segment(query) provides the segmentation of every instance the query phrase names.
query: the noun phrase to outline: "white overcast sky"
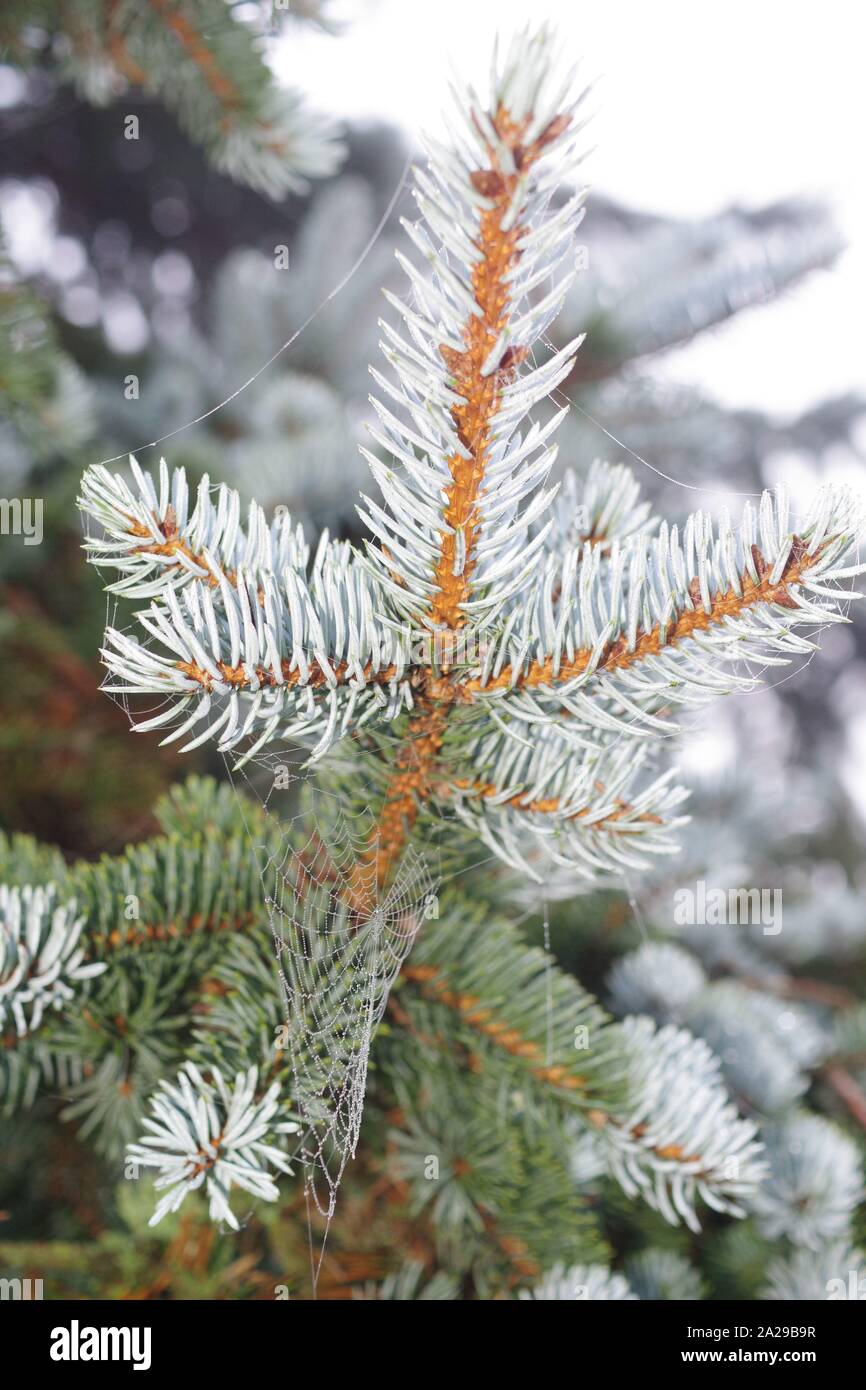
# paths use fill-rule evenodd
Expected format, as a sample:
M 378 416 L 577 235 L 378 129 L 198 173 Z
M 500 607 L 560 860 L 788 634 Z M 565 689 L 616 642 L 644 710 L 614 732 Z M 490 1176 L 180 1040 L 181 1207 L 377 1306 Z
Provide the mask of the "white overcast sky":
M 506 34 L 529 18 L 554 18 L 570 54 L 583 55 L 585 76 L 599 76 L 593 155 L 586 169 L 592 186 L 637 208 L 685 216 L 708 213 L 733 203 L 756 206 L 795 194 L 823 195 L 832 202 L 850 245 L 836 271 L 814 276 L 767 310 L 757 310 L 665 360 L 663 371 L 679 380 L 698 382 L 724 401 L 792 414 L 831 394 L 853 388 L 866 389 L 866 357 L 862 344 L 866 281 L 866 157 L 866 80 L 864 74 L 866 7 L 851 0 L 716 0 L 581 0 L 343 0 L 350 27 L 337 39 L 293 28 L 272 55 L 284 81 L 303 87 L 318 106 L 346 117 L 385 117 L 411 132 L 436 126 L 445 102 L 449 61 L 483 83 L 494 32 Z

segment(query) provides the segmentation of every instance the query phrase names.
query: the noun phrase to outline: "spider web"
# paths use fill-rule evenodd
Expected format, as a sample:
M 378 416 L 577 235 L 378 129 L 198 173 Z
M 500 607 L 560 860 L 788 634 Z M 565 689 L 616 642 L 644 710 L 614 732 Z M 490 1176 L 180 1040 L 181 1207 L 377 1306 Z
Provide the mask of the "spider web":
M 295 1086 L 294 1101 L 305 1127 L 299 1154 L 306 1167 L 305 1184 L 319 1212 L 328 1219 L 333 1215 L 337 1189 L 349 1157 L 355 1155 L 363 1111 L 371 1039 L 387 1005 L 391 987 L 411 949 L 435 884 L 422 857 L 410 847 L 393 882 L 383 897 L 377 892 L 375 865 L 361 870 L 371 905 L 358 915 L 348 906 L 345 895 L 357 889 L 359 858 L 370 842 L 343 825 L 326 847 L 319 831 L 315 831 L 300 854 L 288 847 L 282 857 L 270 856 L 265 871 L 272 885 L 267 898 L 287 1013 L 288 1035 Z
M 436 898 L 439 881 L 427 858 L 409 844 L 391 881 L 384 890 L 378 884 L 376 818 L 369 808 L 349 819 L 339 798 L 308 781 L 302 772 L 288 773 L 285 749 L 256 757 L 253 777 L 243 777 L 269 822 L 268 842 L 256 845 L 285 1009 L 285 1040 L 293 1076 L 292 1102 L 302 1126 L 295 1158 L 303 1167 L 306 1198 L 325 1220 L 325 1237 L 335 1210 L 339 1186 L 348 1161 L 355 1156 L 363 1116 L 371 1042 L 387 1006 L 391 989 Z M 291 816 L 271 810 L 276 768 L 284 770 L 283 788 L 305 782 L 302 807 Z

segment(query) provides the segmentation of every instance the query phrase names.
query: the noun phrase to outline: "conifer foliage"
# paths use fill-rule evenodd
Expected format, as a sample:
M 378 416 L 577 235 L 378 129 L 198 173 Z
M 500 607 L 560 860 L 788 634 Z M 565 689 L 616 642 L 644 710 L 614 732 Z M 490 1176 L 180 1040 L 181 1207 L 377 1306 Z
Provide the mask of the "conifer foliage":
M 368 455 L 381 500 L 365 496 L 358 511 L 372 534 L 362 550 L 323 537 L 311 566 L 302 535 L 284 512 L 271 524 L 254 504 L 244 525 L 237 493 L 204 479 L 193 502 L 184 473 L 161 464 L 158 484 L 133 463 L 134 485 L 98 466 L 85 474 L 80 505 L 100 527 L 88 543 L 92 561 L 119 574 L 111 591 L 152 601 L 138 616 L 139 634 L 109 627 L 104 651 L 112 692 L 163 696 L 160 712 L 137 728 L 171 727 L 169 738 L 253 754 L 274 739 L 302 738 L 316 763 L 341 739 L 386 726 L 396 747 L 375 846 L 380 881 L 386 884 L 419 817 L 457 813 L 502 857 L 534 873 L 522 847 L 527 841 L 586 875 L 645 862 L 645 853 L 670 851 L 684 792 L 651 765 L 676 710 L 755 683 L 748 662 L 772 666 L 813 648 L 803 630 L 842 620 L 858 527 L 850 496 L 829 488 L 795 527 L 784 492 L 746 506 L 738 528 L 697 511 L 680 531 L 623 502 L 623 470 L 596 472 L 570 523 L 547 480 L 556 455 L 555 424 L 533 424 L 528 414 L 571 370 L 580 337 L 538 363 L 535 357 L 577 271 L 571 262 L 585 195 L 554 197 L 579 164 L 585 96 L 563 88 L 552 67 L 552 38 L 543 32 L 517 39 L 496 72 L 488 106 L 466 92 L 452 149 L 428 141 L 429 166 L 415 175 L 420 220 L 405 227 L 423 265 L 399 253 L 409 281 L 408 301 L 388 295 L 402 327 L 387 324 L 382 348 L 391 375 L 372 369 L 378 389 L 376 439 L 393 463 Z
M 576 276 L 575 239 L 585 195 L 572 187 L 583 154 L 587 97 L 558 66 L 555 34 L 523 31 L 495 61 L 488 99 L 460 90 L 448 143 L 429 140 L 413 186 L 418 218 L 404 221 L 406 293 L 389 298 L 376 384 L 370 490 L 357 507 L 368 536 L 361 546 L 323 536 L 313 553 L 298 525 L 204 479 L 192 495 L 183 469 L 89 467 L 80 486 L 89 555 L 120 603 L 139 603 L 130 623 L 107 628 L 103 652 L 109 694 L 150 701 L 134 728 L 191 749 L 211 742 L 238 767 L 288 743 L 304 748 L 308 776 L 352 808 L 373 798 L 375 818 L 352 871 L 338 879 L 343 910 L 359 930 L 399 876 L 401 863 L 435 838 L 456 867 L 395 981 L 379 1033 L 359 1163 L 375 1162 L 419 1231 L 437 1296 L 570 1298 L 577 1283 L 594 1298 L 701 1297 L 702 1283 L 684 1256 L 651 1244 L 621 1273 L 588 1195 L 617 1187 L 612 1201 L 645 1207 L 652 1234 L 752 1212 L 767 1233 L 845 1242 L 859 1189 L 849 1154 L 837 1211 L 794 1218 L 806 1178 L 792 1169 L 770 1197 L 762 1196 L 782 1139 L 765 1146 L 706 1040 L 646 1008 L 644 967 L 625 970 L 617 984 L 637 1015 L 617 1023 L 565 968 L 526 944 L 492 869 L 472 870 L 489 852 L 529 882 L 543 882 L 552 864 L 583 884 L 609 884 L 676 850 L 686 796 L 667 760 L 678 718 L 721 694 L 753 689 L 761 673 L 813 652 L 815 631 L 846 620 L 860 523 L 851 496 L 829 487 L 795 520 L 783 489 L 746 504 L 737 523 L 697 511 L 680 527 L 653 515 L 628 469 L 603 465 L 551 482 L 561 412 L 542 422 L 537 409 L 572 372 L 581 336 L 551 350 L 548 333 Z M 24 1103 L 65 1067 L 69 1108 L 102 1147 L 158 1171 L 157 1223 L 204 1187 L 213 1219 L 237 1226 L 236 1200 L 276 1203 L 293 1182 L 291 1137 L 301 1125 L 280 1031 L 283 1019 L 264 894 L 250 844 L 281 854 L 284 832 L 251 801 L 195 780 L 158 809 L 164 835 L 113 860 L 63 870 L 31 841 L 5 844 L 3 922 L 10 944 L 0 956 L 0 1018 L 17 1033 L 2 1055 L 6 1105 Z M 382 1284 L 379 1297 L 425 1296 L 417 1270 L 407 1270 Z M 832 1166 L 841 1140 L 824 1121 L 808 1138 Z M 803 1277 L 795 1264 L 773 1275 L 777 1292 Z M 704 983 L 694 968 L 683 984 L 683 1008 Z M 297 855 L 293 893 L 313 893 Z M 139 908 L 119 925 L 118 903 L 133 893 Z
M 60 76 L 92 104 L 105 105 L 132 91 L 163 102 L 191 140 L 202 146 L 214 167 L 229 177 L 276 198 L 305 187 L 309 178 L 330 174 L 339 164 L 343 148 L 328 122 L 308 111 L 297 93 L 278 90 L 260 53 L 261 27 L 239 18 L 223 0 L 94 0 L 11 0 L 0 17 L 0 46 L 19 64 L 34 67 L 46 62 L 56 65 Z M 327 25 L 326 2 L 305 7 L 305 17 Z

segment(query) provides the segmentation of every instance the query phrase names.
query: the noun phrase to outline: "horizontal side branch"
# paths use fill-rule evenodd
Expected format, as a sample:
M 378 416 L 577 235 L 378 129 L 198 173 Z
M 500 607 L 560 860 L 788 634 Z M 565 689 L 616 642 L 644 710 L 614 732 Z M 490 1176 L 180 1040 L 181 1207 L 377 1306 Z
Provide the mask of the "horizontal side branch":
M 628 669 L 672 646 L 676 646 L 695 634 L 709 630 L 760 604 L 773 605 L 796 610 L 800 607 L 789 591 L 816 563 L 831 541 L 825 542 L 812 553 L 807 553 L 801 540 L 795 537 L 790 557 L 777 583 L 771 583 L 771 569 L 757 546 L 752 546 L 752 556 L 758 576 L 757 583 L 745 569 L 741 581 L 742 594 L 738 594 L 733 586 L 714 595 L 707 610 L 702 604 L 698 580 L 691 580 L 688 593 L 695 607 L 683 611 L 668 625 L 664 636 L 661 622 L 657 623 L 630 645 L 624 634 L 603 650 L 593 674 L 609 674 Z M 593 656 L 592 649 L 583 648 L 570 659 L 561 661 L 556 670 L 553 657 L 531 663 L 522 670 L 506 664 L 498 675 L 484 682 L 475 677 L 460 686 L 461 695 L 467 699 L 501 690 L 563 685 L 583 674 L 589 666 Z

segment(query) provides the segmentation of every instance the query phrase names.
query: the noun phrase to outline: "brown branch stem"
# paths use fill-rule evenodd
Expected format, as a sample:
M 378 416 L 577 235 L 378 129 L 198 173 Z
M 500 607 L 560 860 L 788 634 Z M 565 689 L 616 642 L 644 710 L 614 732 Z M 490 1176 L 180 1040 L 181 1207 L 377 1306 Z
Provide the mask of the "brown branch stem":
M 673 623 L 669 624 L 663 642 L 661 623 L 656 624 L 639 637 L 632 648 L 624 635 L 612 642 L 602 654 L 593 674 L 599 675 L 627 669 L 684 641 L 697 633 L 709 630 L 759 604 L 772 604 L 796 610 L 797 604 L 789 591 L 816 562 L 825 546 L 809 554 L 803 542 L 796 538 L 780 580 L 773 585 L 770 581 L 771 568 L 756 545 L 752 547 L 752 556 L 758 576 L 757 583 L 745 569 L 741 581 L 742 593 L 737 593 L 733 586 L 716 593 L 710 601 L 709 612 L 703 607 L 695 580 L 690 587 L 690 597 L 694 606 L 682 611 Z M 466 698 L 512 688 L 562 685 L 576 678 L 586 670 L 592 657 L 592 649 L 582 648 L 572 659 L 562 661 L 556 671 L 552 655 L 541 662 L 535 660 L 524 670 L 515 670 L 511 665 L 503 667 L 498 676 L 485 682 L 478 678 L 465 682 L 460 689 Z

